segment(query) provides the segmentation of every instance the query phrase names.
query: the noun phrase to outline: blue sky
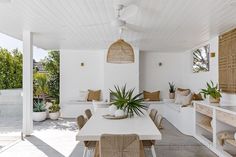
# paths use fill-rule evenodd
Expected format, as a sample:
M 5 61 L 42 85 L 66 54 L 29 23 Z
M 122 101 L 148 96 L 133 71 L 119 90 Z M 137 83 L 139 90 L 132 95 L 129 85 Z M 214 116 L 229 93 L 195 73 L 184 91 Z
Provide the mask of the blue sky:
M 21 51 L 23 50 L 23 46 L 22 41 L 16 39 L 1 33 L 0 34 L 0 47 L 8 49 L 10 51 L 17 48 Z M 46 55 L 47 57 L 47 51 L 43 49 L 39 48 L 38 48 L 34 46 L 33 52 L 33 56 L 36 61 L 40 61 L 40 59 L 43 59 Z

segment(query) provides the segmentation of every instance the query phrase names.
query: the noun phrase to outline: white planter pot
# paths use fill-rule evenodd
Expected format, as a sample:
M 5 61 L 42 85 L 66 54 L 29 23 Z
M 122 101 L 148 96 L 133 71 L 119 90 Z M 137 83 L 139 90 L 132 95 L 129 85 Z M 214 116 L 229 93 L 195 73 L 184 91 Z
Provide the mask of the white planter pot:
M 116 110 L 117 112 L 117 107 L 115 105 L 111 105 L 109 108 L 109 111 L 110 115 L 115 115 Z
M 53 120 L 57 120 L 60 116 L 60 112 L 55 112 L 53 113 L 49 113 L 49 118 Z
M 116 117 L 120 117 L 125 115 L 125 112 L 123 110 L 119 109 L 117 111 L 116 109 L 115 116 Z
M 33 112 L 32 116 L 33 120 L 34 121 L 38 122 L 43 121 L 45 120 L 47 116 L 46 112 Z

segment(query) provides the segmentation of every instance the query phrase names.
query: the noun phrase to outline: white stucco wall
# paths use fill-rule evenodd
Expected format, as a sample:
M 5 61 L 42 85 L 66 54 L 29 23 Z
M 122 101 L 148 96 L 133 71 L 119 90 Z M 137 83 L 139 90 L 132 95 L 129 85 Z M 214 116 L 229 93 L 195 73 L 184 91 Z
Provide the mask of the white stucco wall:
M 146 52 L 141 52 L 140 57 L 140 90 L 161 90 L 162 98 L 168 98 L 168 81 L 174 81 L 177 87 L 189 88 L 195 92 L 199 92 L 201 88 L 205 88 L 207 82 L 211 80 L 216 83 L 218 83 L 218 36 L 208 41 L 199 45 L 192 49 L 185 52 L 172 53 L 168 53 L 152 52 L 154 53 Z M 193 50 L 202 46 L 207 45 L 205 44 L 210 44 L 210 52 L 216 52 L 216 57 L 210 59 L 210 72 L 192 73 L 193 58 L 192 54 Z M 231 104 L 236 104 L 236 94 L 227 94 L 223 93 L 222 101 Z M 160 67 L 158 65 L 159 61 L 164 64 Z
M 172 82 L 173 81 L 176 85 L 177 86 L 182 86 L 183 60 L 182 55 L 178 53 L 167 53 L 147 52 L 141 52 L 140 55 L 140 91 L 146 90 L 149 91 L 153 91 L 160 90 L 161 92 L 161 97 L 163 98 L 167 98 L 168 96 L 168 91 L 169 87 L 168 86 L 168 82 Z M 159 66 L 159 63 L 162 63 L 162 66 Z
M 102 91 L 102 100 L 109 100 L 110 95 L 109 94 L 109 89 L 111 89 L 116 85 L 122 86 L 126 83 L 129 88 L 136 88 L 137 93 L 139 90 L 139 50 L 135 48 L 135 63 L 129 64 L 111 64 L 106 62 L 107 50 L 92 50 L 88 51 L 88 50 L 84 51 L 80 50 L 60 50 L 60 82 L 60 94 L 61 104 L 67 103 L 72 100 L 77 100 L 79 96 L 79 91 L 83 90 L 94 89 L 94 90 L 101 89 Z M 84 63 L 84 66 L 82 68 L 81 63 Z

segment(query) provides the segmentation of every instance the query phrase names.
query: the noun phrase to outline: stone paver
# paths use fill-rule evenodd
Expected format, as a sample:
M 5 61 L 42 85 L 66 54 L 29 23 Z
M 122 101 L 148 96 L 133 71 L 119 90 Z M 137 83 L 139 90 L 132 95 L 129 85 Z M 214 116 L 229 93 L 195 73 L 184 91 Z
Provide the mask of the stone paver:
M 28 137 L 23 141 L 19 141 L 1 153 L 0 152 L 0 157 L 56 157 L 82 157 L 83 151 L 83 143 L 75 141 L 75 136 L 78 130 L 74 119 L 61 119 L 57 121 L 53 121 L 49 120 L 42 122 L 34 123 L 34 132 L 32 136 Z M 157 157 L 215 157 L 217 156 L 200 143 L 194 138 L 190 136 L 186 136 L 182 134 L 166 120 L 164 120 L 164 129 L 161 131 L 163 135 L 163 141 L 157 141 L 156 148 Z M 147 157 L 152 157 L 150 150 L 145 150 Z

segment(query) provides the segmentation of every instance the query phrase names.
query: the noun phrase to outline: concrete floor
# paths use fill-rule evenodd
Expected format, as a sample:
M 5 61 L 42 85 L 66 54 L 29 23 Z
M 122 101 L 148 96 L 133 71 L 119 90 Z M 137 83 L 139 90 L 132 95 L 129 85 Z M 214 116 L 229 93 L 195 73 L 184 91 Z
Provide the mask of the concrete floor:
M 74 119 L 59 119 L 61 120 L 55 121 L 48 120 L 43 122 L 38 123 L 34 123 L 34 132 L 32 136 L 28 137 L 23 141 L 19 140 L 12 144 L 11 146 L 3 148 L 2 153 L 0 150 L 0 157 L 63 157 L 82 157 L 83 149 L 83 144 L 75 141 L 75 136 L 78 131 Z M 156 147 L 156 152 L 158 157 L 215 157 L 217 156 L 204 146 L 200 144 L 197 140 L 192 137 L 181 134 L 176 128 L 171 125 L 168 121 L 164 120 L 164 129 L 161 131 L 163 135 L 163 140 L 157 142 Z M 149 150 L 146 150 L 146 156 L 148 157 L 152 156 Z

